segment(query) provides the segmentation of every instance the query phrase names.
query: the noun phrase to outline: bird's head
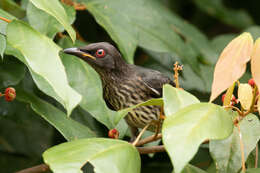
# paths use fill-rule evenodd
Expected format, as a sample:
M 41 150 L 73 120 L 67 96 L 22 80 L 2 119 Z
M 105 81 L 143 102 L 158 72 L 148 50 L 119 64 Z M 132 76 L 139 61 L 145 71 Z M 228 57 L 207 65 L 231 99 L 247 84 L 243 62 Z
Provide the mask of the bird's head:
M 114 46 L 106 42 L 101 42 L 97 43 L 93 43 L 82 47 L 76 48 L 68 48 L 63 50 L 64 53 L 74 55 L 80 58 L 85 61 L 93 67 L 96 71 L 101 72 L 105 72 L 109 71 L 118 70 L 122 68 L 124 68 L 125 63 L 120 54 Z

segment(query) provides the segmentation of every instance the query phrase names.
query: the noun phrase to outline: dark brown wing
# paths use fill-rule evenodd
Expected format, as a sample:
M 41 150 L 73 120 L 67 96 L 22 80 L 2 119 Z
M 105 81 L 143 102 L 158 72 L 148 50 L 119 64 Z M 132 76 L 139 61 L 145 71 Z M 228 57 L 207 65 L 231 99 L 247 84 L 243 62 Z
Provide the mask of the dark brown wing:
M 149 89 L 150 88 L 152 96 L 158 98 L 158 97 L 162 97 L 162 88 L 164 84 L 169 84 L 173 86 L 175 86 L 174 82 L 171 79 L 160 72 L 158 71 L 145 68 L 133 65 L 133 67 L 135 71 L 137 76 L 141 78 L 145 85 L 147 85 Z

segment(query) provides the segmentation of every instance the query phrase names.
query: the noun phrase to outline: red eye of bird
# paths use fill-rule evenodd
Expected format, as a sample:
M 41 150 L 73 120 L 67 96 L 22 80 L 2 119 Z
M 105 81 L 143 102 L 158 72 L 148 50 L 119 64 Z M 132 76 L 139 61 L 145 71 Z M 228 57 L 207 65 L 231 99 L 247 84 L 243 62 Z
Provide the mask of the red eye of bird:
M 105 52 L 104 49 L 98 49 L 96 52 L 96 57 L 101 58 L 103 58 L 105 56 Z

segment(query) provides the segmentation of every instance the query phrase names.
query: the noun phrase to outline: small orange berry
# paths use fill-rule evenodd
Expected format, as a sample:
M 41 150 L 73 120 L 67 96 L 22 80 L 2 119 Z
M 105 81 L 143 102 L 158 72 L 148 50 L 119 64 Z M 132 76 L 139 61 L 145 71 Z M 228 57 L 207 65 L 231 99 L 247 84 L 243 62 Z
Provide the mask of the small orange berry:
M 111 138 L 118 139 L 119 135 L 119 134 L 118 130 L 114 128 L 114 129 L 109 130 L 108 134 L 109 138 Z
M 9 102 L 14 100 L 16 97 L 16 92 L 14 88 L 10 87 L 8 88 L 6 88 L 5 93 L 5 100 Z
M 252 78 L 248 80 L 248 84 L 252 86 L 253 88 L 255 85 L 255 83 L 253 78 Z

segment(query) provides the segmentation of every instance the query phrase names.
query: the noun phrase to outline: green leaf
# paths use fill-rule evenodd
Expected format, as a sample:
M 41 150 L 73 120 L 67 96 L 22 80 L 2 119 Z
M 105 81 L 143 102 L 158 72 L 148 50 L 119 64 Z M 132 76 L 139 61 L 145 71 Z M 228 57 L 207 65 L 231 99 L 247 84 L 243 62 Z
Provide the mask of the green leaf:
M 208 14 L 214 17 L 227 24 L 241 29 L 249 26 L 253 24 L 253 21 L 250 15 L 244 11 L 240 10 L 236 10 L 228 8 L 223 5 L 223 0 L 216 0 L 212 1 L 204 0 L 193 0 L 196 5 L 202 10 Z
M 23 79 L 25 72 L 25 67 L 21 62 L 14 58 L 10 57 L 5 57 L 3 61 L 1 62 L 0 63 L 0 88 L 4 88 L 8 87 L 12 85 L 16 85 Z
M 24 91 L 19 88 L 17 88 L 17 99 L 20 101 L 25 102 L 30 104 L 32 109 L 38 114 L 52 125 L 69 141 L 82 138 L 86 138 L 95 137 L 95 133 L 85 126 L 66 116 L 65 113 L 64 113 L 50 104 L 42 100 L 36 96 L 30 93 Z
M 252 169 L 248 169 L 247 168 L 246 173 L 259 173 L 260 172 L 260 168 L 250 168 Z
M 241 158 L 240 143 L 238 129 L 234 126 L 233 134 L 228 138 L 224 140 L 214 140 L 210 141 L 210 152 L 217 166 L 218 171 L 221 173 L 236 173 L 241 167 Z M 251 114 L 248 114 L 239 124 L 241 130 L 242 138 L 244 146 L 245 160 L 246 160 L 251 151 L 256 147 L 256 145 L 260 138 L 260 123 L 258 119 L 255 115 Z
M 206 35 L 193 25 L 189 23 L 185 20 L 181 18 L 176 14 L 172 11 L 166 10 L 163 7 L 162 10 L 160 14 L 164 16 L 164 19 L 167 19 L 167 22 L 171 24 L 171 26 L 175 32 L 182 36 L 186 43 L 186 45 L 192 47 L 194 51 L 198 54 L 202 55 L 202 59 L 204 63 L 210 65 L 214 65 L 214 63 L 217 59 L 218 57 L 217 52 L 216 52 L 214 47 L 211 46 L 208 39 Z
M 164 85 L 163 88 L 163 93 L 164 107 L 165 115 L 167 116 L 172 115 L 181 109 L 187 106 L 193 104 L 201 102 L 196 98 L 196 97 L 185 91 L 181 89 L 175 88 L 170 85 Z
M 0 16 L 10 20 L 17 19 L 15 17 L 5 11 L 0 8 Z M 5 35 L 6 33 L 6 28 L 8 23 L 2 20 L 0 20 L 0 34 L 1 34 Z
M 163 138 L 163 142 L 168 153 L 174 166 L 176 173 L 180 173 L 188 162 L 191 160 L 198 150 L 201 143 L 207 139 L 223 139 L 229 136 L 232 132 L 233 126 L 233 122 L 231 116 L 222 107 L 209 103 L 197 103 L 184 108 L 172 115 L 166 118 L 163 124 L 162 130 Z
M 40 9 L 39 9 L 29 2 L 27 6 L 27 10 L 26 11 L 28 20 L 31 26 L 43 34 L 53 39 L 57 32 L 62 32 L 64 29 L 64 27 L 52 16 L 47 13 L 46 13 Z M 68 21 L 69 19 L 70 24 L 74 22 L 75 18 L 75 13 L 76 15 L 74 8 L 71 6 L 63 5 L 64 8 L 68 16 Z
M 192 69 L 189 64 L 184 64 L 183 63 L 177 56 L 177 55 L 166 53 L 160 53 L 148 50 L 146 50 L 150 58 L 148 62 L 147 60 L 143 65 L 149 68 L 151 68 L 160 71 L 165 74 L 169 76 L 171 79 L 172 75 L 172 67 L 168 65 L 170 64 L 174 64 L 177 60 L 180 64 L 183 64 L 183 69 L 185 69 L 180 73 L 182 74 L 179 78 L 180 86 L 186 90 L 195 90 L 203 92 L 203 93 L 212 91 L 211 90 L 211 86 L 213 77 L 214 66 L 212 65 L 208 65 L 200 63 L 199 67 L 201 70 L 199 75 L 195 73 Z
M 181 173 L 207 173 L 207 172 L 201 169 L 190 164 L 189 164 L 186 166 L 185 167 Z M 175 173 L 174 170 L 173 173 Z
M 219 35 L 215 37 L 214 36 L 214 40 L 213 38 L 211 42 L 212 47 L 214 47 L 216 51 L 220 54 L 230 41 L 234 39 L 237 36 L 234 34 L 221 34 L 223 35 Z
M 53 127 L 34 112 L 32 110 L 27 103 L 22 103 L 16 100 L 7 103 L 4 99 L 0 98 L 0 132 L 1 148 L 0 146 L 2 152 L 9 152 L 15 155 L 19 153 L 27 157 L 35 158 L 39 159 L 45 150 L 53 145 L 53 136 L 55 131 Z M 16 160 L 15 162 L 15 166 L 18 166 Z M 2 167 L 3 162 L 0 162 L 0 164 Z M 0 170 L 6 170 L 2 168 Z M 8 172 L 7 170 L 3 172 Z M 14 170 L 10 172 L 15 172 Z
M 67 110 L 67 114 L 69 115 L 73 109 L 81 100 L 81 96 L 74 90 L 69 86 L 63 64 L 62 63 L 58 54 L 61 49 L 48 38 L 31 28 L 30 26 L 23 22 L 14 20 L 7 26 L 7 40 L 10 45 L 18 50 L 20 54 L 16 54 L 15 56 L 25 63 L 29 68 L 33 75 L 35 81 L 38 81 L 37 86 L 47 94 L 53 97 L 61 103 Z M 21 54 L 24 56 L 22 58 Z
M 4 35 L 0 34 L 0 55 L 3 60 L 3 54 L 5 50 L 6 46 L 6 40 Z
M 57 21 L 64 26 L 64 27 L 70 36 L 73 42 L 76 40 L 76 34 L 72 27 L 70 25 L 69 18 L 65 11 L 63 7 L 58 0 L 50 0 L 46 1 L 38 0 L 30 0 L 36 7 L 44 11 L 50 15 L 56 18 Z
M 255 40 L 260 37 L 260 26 L 258 25 L 254 25 L 252 26 L 251 26 L 245 29 L 244 32 L 249 32 L 252 36 L 254 40 Z
M 118 45 L 120 50 L 128 62 L 133 63 L 133 58 L 135 50 L 138 45 L 144 48 L 160 52 L 168 52 L 175 53 L 183 59 L 187 63 L 192 64 L 193 70 L 198 72 L 196 55 L 197 55 L 191 47 L 187 45 L 175 31 L 175 25 L 165 18 L 165 15 L 169 15 L 171 14 L 158 0 L 116 0 L 112 1 L 100 0 L 99 1 L 93 0 L 81 0 L 87 6 L 87 10 L 93 15 L 98 23 L 103 27 L 104 27 L 111 37 Z M 127 8 L 124 7 L 127 3 Z
M 17 3 L 12 0 L 1 0 L 0 3 L 0 8 L 1 8 L 11 14 L 19 18 L 24 18 L 25 16 L 25 10 L 22 9 Z
M 83 139 L 65 143 L 59 145 L 51 148 L 44 152 L 43 155 L 44 161 L 50 166 L 51 170 L 55 173 L 82 173 L 81 168 L 86 162 L 90 162 L 94 167 L 96 173 L 140 173 L 141 163 L 140 157 L 138 152 L 135 147 L 127 142 L 119 140 L 108 139 L 102 138 L 94 138 L 90 139 Z

